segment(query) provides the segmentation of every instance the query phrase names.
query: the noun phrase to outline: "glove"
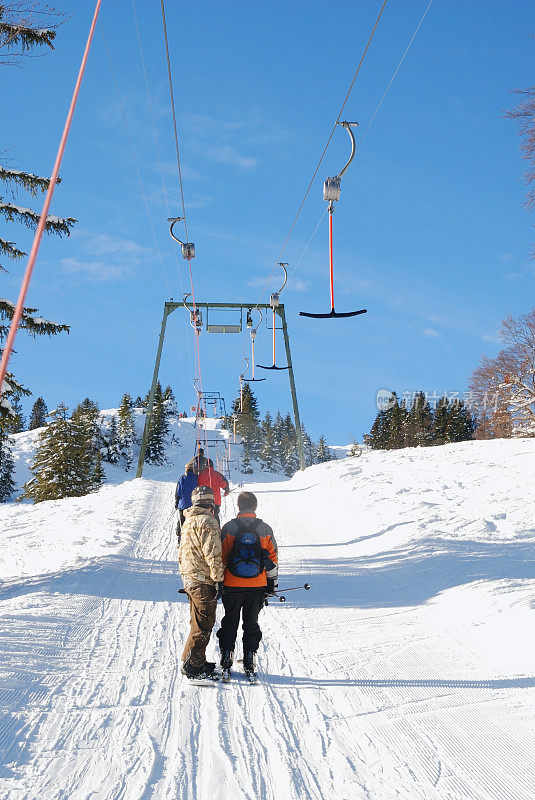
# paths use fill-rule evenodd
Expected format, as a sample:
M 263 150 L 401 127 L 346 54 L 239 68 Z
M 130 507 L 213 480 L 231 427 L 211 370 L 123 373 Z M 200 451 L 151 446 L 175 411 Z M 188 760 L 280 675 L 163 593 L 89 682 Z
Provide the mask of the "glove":
M 224 591 L 224 583 L 222 582 L 218 582 L 217 584 L 217 588 L 216 601 L 222 598 Z
M 269 578 L 268 576 L 267 581 L 267 594 L 270 595 L 274 595 L 275 591 L 278 586 L 278 581 L 274 578 Z

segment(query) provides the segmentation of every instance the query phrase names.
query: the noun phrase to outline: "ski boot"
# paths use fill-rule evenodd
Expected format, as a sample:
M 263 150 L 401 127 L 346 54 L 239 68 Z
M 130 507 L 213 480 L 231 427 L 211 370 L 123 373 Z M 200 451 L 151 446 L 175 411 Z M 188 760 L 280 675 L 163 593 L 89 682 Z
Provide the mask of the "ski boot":
M 220 677 L 219 673 L 214 670 L 216 666 L 215 662 L 205 662 L 201 667 L 193 667 L 189 662 L 189 657 L 182 667 L 182 672 L 189 680 L 196 681 L 196 680 L 203 681 L 218 681 Z
M 220 665 L 222 669 L 221 677 L 223 682 L 227 683 L 230 681 L 232 662 L 233 664 L 233 651 L 223 650 L 221 652 Z
M 254 684 L 257 682 L 256 664 L 256 652 L 250 651 L 244 651 L 243 660 L 243 665 L 244 671 L 249 683 Z

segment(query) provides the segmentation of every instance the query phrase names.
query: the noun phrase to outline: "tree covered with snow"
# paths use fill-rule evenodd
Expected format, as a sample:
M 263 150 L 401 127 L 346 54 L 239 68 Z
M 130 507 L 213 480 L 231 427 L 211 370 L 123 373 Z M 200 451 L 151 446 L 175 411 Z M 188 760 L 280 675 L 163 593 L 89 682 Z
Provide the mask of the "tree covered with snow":
M 42 18 L 60 16 L 49 7 L 39 3 L 27 3 L 13 2 L 0 4 L 0 63 L 12 63 L 22 53 L 43 45 L 53 47 L 52 42 L 55 36 L 55 25 L 43 26 Z M 24 191 L 34 198 L 48 190 L 49 179 L 32 173 L 12 168 L 7 165 L 0 154 L 0 194 L 0 215 L 6 224 L 16 222 L 33 230 L 37 227 L 40 214 L 34 210 L 16 202 L 16 194 Z M 37 315 L 37 308 L 24 308 L 19 327 L 33 336 L 44 335 L 51 336 L 70 329 L 68 325 L 48 321 Z M 1 388 L 0 419 L 11 415 L 13 399 L 31 393 L 15 379 L 13 374 L 7 373 L 5 385 Z M 11 240 L 11 236 L 2 235 L 0 239 L 0 272 L 6 272 L 2 257 L 14 261 L 23 259 L 27 254 Z M 16 305 L 8 299 L 0 298 L 0 355 Z M 76 220 L 50 215 L 47 219 L 45 230 L 60 236 L 68 235 Z
M 65 21 L 66 15 L 58 11 L 47 4 L 33 0 L 11 0 L 11 2 L 3 2 L 0 6 L 0 65 L 19 65 L 22 58 L 35 48 L 46 47 L 54 49 L 53 43 L 56 37 L 57 28 Z
M 13 478 L 14 464 L 11 448 L 11 442 L 7 432 L 0 424 L 0 502 L 6 502 L 14 491 L 15 486 Z
M 100 431 L 101 445 L 100 449 L 101 457 L 110 464 L 118 464 L 121 457 L 121 453 L 118 432 L 118 425 L 115 413 L 111 418 L 108 428 L 104 431 L 101 426 Z
M 324 435 L 321 435 L 318 441 L 317 450 L 317 455 L 318 463 L 323 463 L 329 461 L 334 460 L 334 457 L 328 446 Z
M 145 457 L 145 462 L 156 465 L 162 465 L 166 463 L 166 447 L 169 430 L 169 426 L 164 398 L 160 382 L 158 381 L 156 387 L 150 423 L 148 439 Z
M 50 414 L 51 421 L 39 434 L 38 446 L 35 458 L 31 467 L 32 477 L 25 485 L 23 496 L 36 503 L 44 501 L 84 495 L 98 488 L 104 479 L 101 463 L 100 453 L 97 446 L 98 428 L 97 424 L 98 406 L 87 399 L 77 407 L 69 420 L 67 407 L 62 404 Z
M 43 427 L 47 424 L 48 409 L 43 397 L 38 397 L 32 407 L 31 416 L 30 414 L 29 430 L 32 430 Z
M 129 471 L 132 465 L 134 456 L 134 447 L 136 443 L 136 438 L 133 411 L 133 402 L 131 396 L 126 392 L 122 398 L 118 411 L 118 440 L 119 450 L 124 462 L 125 470 Z

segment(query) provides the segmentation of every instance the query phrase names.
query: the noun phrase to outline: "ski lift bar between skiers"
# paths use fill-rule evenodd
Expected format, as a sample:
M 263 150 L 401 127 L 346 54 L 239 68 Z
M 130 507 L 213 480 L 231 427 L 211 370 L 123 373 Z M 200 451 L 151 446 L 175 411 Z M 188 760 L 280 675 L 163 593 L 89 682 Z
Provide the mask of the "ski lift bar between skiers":
M 273 364 L 270 366 L 257 365 L 259 368 L 273 370 L 285 370 L 289 369 L 289 366 L 282 367 L 276 366 L 276 310 L 280 303 L 280 296 L 287 282 L 288 278 L 286 267 L 289 265 L 285 262 L 278 262 L 278 265 L 282 268 L 284 275 L 284 281 L 278 292 L 272 293 L 270 297 L 270 304 L 272 311 L 273 343 Z
M 336 312 L 334 301 L 334 277 L 333 254 L 333 224 L 334 202 L 339 200 L 341 191 L 341 178 L 346 171 L 353 160 L 356 148 L 355 138 L 351 128 L 359 123 L 343 122 L 338 123 L 348 131 L 351 141 L 351 153 L 347 162 L 341 171 L 334 177 L 327 178 L 324 183 L 323 194 L 323 199 L 329 203 L 328 209 L 329 217 L 329 254 L 330 276 L 330 291 L 331 311 L 328 313 L 318 313 L 300 312 L 300 316 L 321 319 L 351 317 L 367 313 L 367 309 L 363 309 L 351 312 Z

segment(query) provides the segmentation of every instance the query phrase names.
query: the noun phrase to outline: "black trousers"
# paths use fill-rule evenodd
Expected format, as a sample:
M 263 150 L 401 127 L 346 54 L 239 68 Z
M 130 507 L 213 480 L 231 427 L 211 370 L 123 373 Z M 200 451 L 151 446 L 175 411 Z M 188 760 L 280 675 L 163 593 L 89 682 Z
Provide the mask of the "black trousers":
M 221 626 L 217 634 L 221 650 L 234 650 L 241 613 L 243 633 L 243 652 L 249 651 L 256 652 L 263 634 L 258 623 L 258 616 L 264 604 L 265 596 L 265 589 L 241 591 L 237 590 L 224 592 L 222 600 L 225 612 L 221 622 Z

